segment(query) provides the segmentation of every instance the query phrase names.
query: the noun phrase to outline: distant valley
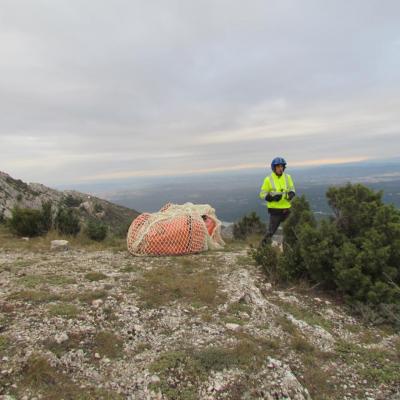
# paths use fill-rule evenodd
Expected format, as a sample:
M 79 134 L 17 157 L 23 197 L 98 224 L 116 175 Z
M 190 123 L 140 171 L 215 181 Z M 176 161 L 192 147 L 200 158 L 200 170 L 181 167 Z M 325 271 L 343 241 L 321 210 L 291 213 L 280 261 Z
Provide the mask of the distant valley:
M 156 178 L 144 178 L 121 182 L 112 182 L 93 185 L 83 185 L 77 188 L 106 199 L 114 203 L 141 211 L 154 212 L 168 202 L 179 203 L 189 202 L 210 204 L 215 208 L 220 219 L 229 222 L 236 221 L 247 213 L 254 210 L 264 219 L 266 218 L 265 205 L 257 196 L 264 177 L 271 172 L 266 170 L 250 170 L 233 173 L 224 173 L 188 176 Z M 384 190 L 384 201 L 400 208 L 400 160 L 378 161 L 316 167 L 300 168 L 289 168 L 287 172 L 294 178 L 298 195 L 305 195 L 310 202 L 313 210 L 317 216 L 329 215 L 330 210 L 326 200 L 325 193 L 329 186 L 344 184 L 348 182 L 357 183 L 362 183 L 375 190 Z

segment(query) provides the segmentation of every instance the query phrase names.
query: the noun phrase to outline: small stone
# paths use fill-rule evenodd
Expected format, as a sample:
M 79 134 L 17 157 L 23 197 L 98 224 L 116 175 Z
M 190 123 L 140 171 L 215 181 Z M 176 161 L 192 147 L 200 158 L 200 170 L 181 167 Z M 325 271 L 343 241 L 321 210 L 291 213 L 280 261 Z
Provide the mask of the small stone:
M 225 324 L 225 325 L 227 329 L 235 331 L 239 331 L 241 327 L 240 325 L 232 323 L 229 323 Z
M 68 340 L 69 339 L 68 335 L 64 332 L 61 333 L 56 335 L 55 336 L 55 340 L 57 344 L 60 344 Z
M 96 352 L 94 355 L 94 356 L 96 359 L 100 359 L 101 358 L 100 354 Z
M 31 239 L 28 237 L 22 237 L 21 240 L 25 241 L 29 241 Z
M 93 308 L 97 308 L 96 309 L 100 307 L 103 303 L 103 300 L 101 299 L 96 299 L 92 301 L 92 304 Z
M 266 291 L 267 290 L 271 290 L 272 288 L 272 284 L 270 283 L 266 283 L 265 286 Z
M 9 359 L 7 356 L 4 356 L 2 359 L 2 361 L 6 362 L 10 360 Z
M 69 242 L 66 240 L 52 240 L 51 243 L 50 249 L 56 251 L 67 251 L 69 248 Z
M 160 382 L 160 378 L 156 375 L 152 375 L 150 379 L 153 384 L 159 383 Z

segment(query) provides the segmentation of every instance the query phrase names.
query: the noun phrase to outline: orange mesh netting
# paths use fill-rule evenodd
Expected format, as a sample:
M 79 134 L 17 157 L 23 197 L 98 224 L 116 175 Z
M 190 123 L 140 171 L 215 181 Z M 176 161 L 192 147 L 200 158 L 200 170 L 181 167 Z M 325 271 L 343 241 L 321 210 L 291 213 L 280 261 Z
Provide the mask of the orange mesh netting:
M 222 248 L 224 243 L 221 237 L 221 222 L 217 219 L 214 209 L 208 205 L 195 205 L 191 203 L 187 203 L 179 205 L 168 203 L 158 213 L 144 213 L 138 216 L 132 223 L 129 229 L 127 237 L 127 244 L 129 252 L 135 256 L 154 255 L 180 255 L 197 253 L 205 250 Z

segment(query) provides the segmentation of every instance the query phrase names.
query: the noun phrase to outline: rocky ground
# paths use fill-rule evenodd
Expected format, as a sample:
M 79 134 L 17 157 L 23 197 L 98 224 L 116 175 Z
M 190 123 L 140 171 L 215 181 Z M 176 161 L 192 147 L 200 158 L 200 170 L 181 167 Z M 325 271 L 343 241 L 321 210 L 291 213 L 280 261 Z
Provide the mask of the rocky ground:
M 336 301 L 310 290 L 295 288 L 280 289 L 272 286 L 249 258 L 244 245 L 231 243 L 226 250 L 185 257 L 134 258 L 125 251 L 94 251 L 74 249 L 65 252 L 37 251 L 26 249 L 5 249 L 0 245 L 0 399 L 318 399 L 400 399 L 400 336 L 388 328 L 376 328 L 364 326 L 352 316 Z

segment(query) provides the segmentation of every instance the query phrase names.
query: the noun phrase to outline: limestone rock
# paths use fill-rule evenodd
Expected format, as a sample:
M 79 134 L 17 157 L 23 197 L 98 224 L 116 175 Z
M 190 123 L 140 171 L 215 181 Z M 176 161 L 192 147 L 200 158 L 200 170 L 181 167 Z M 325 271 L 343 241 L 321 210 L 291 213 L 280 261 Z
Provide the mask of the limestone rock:
M 69 242 L 66 240 L 53 240 L 52 242 L 51 240 L 51 245 L 50 249 L 54 251 L 67 251 L 69 248 Z

